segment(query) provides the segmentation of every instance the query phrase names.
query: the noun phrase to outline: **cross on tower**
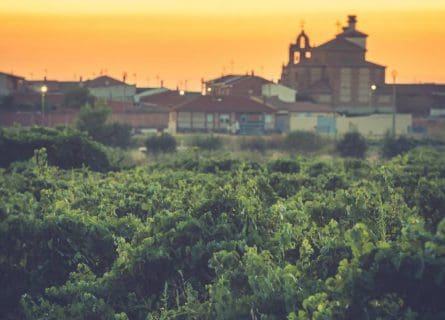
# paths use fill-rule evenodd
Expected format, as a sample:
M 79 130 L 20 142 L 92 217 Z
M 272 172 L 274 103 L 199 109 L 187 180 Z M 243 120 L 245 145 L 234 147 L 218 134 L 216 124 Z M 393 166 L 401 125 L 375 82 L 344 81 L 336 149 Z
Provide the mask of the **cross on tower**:
M 301 20 L 300 25 L 302 31 L 304 31 L 305 23 L 305 21 L 303 20 Z
M 337 20 L 335 26 L 336 24 L 337 30 L 337 32 L 340 33 L 341 31 L 341 25 L 340 21 Z

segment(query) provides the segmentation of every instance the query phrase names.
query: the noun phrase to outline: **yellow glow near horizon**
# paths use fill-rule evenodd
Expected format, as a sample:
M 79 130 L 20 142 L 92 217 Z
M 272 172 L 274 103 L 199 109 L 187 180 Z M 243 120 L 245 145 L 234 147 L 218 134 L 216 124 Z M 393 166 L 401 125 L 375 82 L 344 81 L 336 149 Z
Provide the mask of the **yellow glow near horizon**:
M 388 66 L 388 82 L 392 68 L 398 70 L 397 82 L 445 82 L 445 64 L 442 56 L 445 51 L 445 1 L 392 0 L 356 1 L 333 1 L 313 0 L 303 7 L 295 1 L 279 0 L 273 2 L 241 1 L 183 1 L 175 0 L 153 1 L 131 0 L 127 1 L 43 0 L 1 0 L 0 5 L 0 17 L 2 24 L 0 31 L 0 71 L 11 72 L 30 78 L 42 78 L 46 73 L 49 78 L 71 80 L 96 76 L 103 70 L 119 79 L 126 70 L 129 82 L 137 82 L 140 86 L 159 85 L 161 78 L 166 85 L 173 88 L 177 86 L 198 89 L 201 77 L 207 79 L 232 72 L 245 74 L 254 70 L 256 74 L 275 80 L 279 79 L 282 63 L 286 62 L 289 43 L 294 41 L 303 19 L 312 43 L 317 45 L 333 38 L 337 30 L 336 21 L 345 26 L 347 14 L 358 14 L 358 29 L 369 34 L 367 60 Z
M 0 4 L 0 12 L 8 12 L 53 13 L 60 14 L 111 13 L 117 14 L 130 13 L 139 13 L 199 14 L 254 14 L 286 13 L 290 11 L 299 12 L 317 12 L 355 10 L 393 10 L 444 9 L 445 4 L 443 0 L 342 0 L 331 1 L 327 0 L 313 0 L 304 2 L 292 0 L 261 1 L 255 0 L 168 0 L 159 1 L 151 0 L 53 0 L 2 0 Z

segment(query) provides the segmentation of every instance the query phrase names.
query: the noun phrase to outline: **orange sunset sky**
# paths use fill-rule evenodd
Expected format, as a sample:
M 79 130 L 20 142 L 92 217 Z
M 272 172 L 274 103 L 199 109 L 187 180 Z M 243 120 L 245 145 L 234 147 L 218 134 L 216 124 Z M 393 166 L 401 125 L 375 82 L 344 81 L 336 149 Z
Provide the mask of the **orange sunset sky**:
M 121 80 L 123 71 L 128 73 L 127 81 L 142 86 L 158 86 L 162 78 L 167 87 L 179 87 L 198 90 L 201 78 L 208 79 L 232 72 L 244 74 L 253 70 L 257 74 L 276 81 L 280 76 L 282 62 L 286 62 L 289 43 L 294 41 L 300 30 L 301 21 L 305 21 L 305 30 L 313 44 L 318 45 L 332 38 L 338 32 L 337 21 L 345 26 L 348 14 L 356 14 L 358 18 L 358 29 L 369 34 L 367 59 L 388 66 L 387 76 L 395 68 L 398 72 L 397 82 L 445 82 L 445 0 L 338 0 L 334 1 L 314 0 L 303 1 L 291 0 L 262 1 L 258 0 L 161 0 L 0 0 L 0 33 L 0 71 L 21 75 L 28 79 L 41 79 L 46 74 L 49 79 L 74 80 L 81 76 L 85 79 L 99 75 L 102 70 Z

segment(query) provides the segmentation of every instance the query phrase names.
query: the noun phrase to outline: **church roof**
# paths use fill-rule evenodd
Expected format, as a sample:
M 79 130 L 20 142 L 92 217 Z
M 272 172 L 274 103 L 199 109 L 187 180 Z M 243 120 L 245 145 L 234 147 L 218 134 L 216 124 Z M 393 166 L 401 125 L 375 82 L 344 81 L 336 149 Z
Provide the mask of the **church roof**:
M 380 65 L 375 63 L 364 60 L 352 60 L 348 59 L 348 60 L 335 61 L 331 61 L 328 63 L 322 63 L 322 62 L 311 59 L 305 59 L 307 60 L 300 61 L 298 65 L 298 66 L 317 67 L 347 67 L 356 68 L 363 67 L 382 68 L 386 68 L 384 65 Z
M 364 33 L 357 30 L 352 30 L 346 29 L 341 33 L 336 35 L 337 38 L 349 38 L 353 37 L 358 38 L 364 38 L 368 37 L 368 35 Z
M 326 42 L 316 47 L 317 51 L 319 49 L 333 51 L 366 51 L 365 49 L 356 44 L 341 37 L 339 37 Z

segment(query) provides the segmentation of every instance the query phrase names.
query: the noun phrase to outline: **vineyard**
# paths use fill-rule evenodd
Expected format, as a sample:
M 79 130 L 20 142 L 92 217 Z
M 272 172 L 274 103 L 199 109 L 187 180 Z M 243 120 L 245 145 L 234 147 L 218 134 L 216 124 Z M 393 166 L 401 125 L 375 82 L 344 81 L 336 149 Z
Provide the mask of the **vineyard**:
M 54 156 L 41 148 L 31 159 L 13 163 L 0 170 L 0 319 L 311 319 L 445 319 L 445 154 L 429 148 L 418 148 L 389 160 L 329 159 L 299 157 L 261 162 L 241 160 L 234 157 L 190 156 L 173 155 L 153 164 L 124 169 L 64 168 L 52 165 Z

